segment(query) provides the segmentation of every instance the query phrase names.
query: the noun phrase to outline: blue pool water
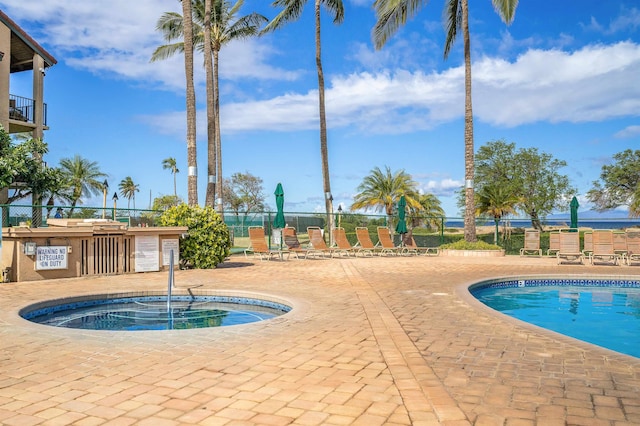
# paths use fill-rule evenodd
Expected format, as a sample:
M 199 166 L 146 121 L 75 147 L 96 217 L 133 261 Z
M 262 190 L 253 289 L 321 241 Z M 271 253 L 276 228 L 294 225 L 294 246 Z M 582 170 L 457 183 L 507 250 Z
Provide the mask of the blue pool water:
M 169 307 L 165 296 L 110 297 L 101 297 L 55 303 L 49 303 L 45 306 L 27 307 L 20 313 L 22 317 L 36 323 L 58 327 L 94 330 L 129 331 L 152 330 L 172 330 L 229 326 L 267 320 L 281 315 L 289 311 L 290 307 L 279 303 L 244 297 L 212 296 L 173 296 Z
M 490 307 L 505 314 L 541 327 L 625 354 L 640 358 L 640 281 L 594 280 L 522 280 L 513 282 L 496 282 L 471 286 L 470 291 L 480 301 Z

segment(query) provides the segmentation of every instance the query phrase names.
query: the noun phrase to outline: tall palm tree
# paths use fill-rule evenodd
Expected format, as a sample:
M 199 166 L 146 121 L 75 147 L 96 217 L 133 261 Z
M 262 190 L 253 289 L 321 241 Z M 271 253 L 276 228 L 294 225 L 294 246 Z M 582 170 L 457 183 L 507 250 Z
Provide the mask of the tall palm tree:
M 187 150 L 188 178 L 187 182 L 188 186 L 187 201 L 190 206 L 194 206 L 198 204 L 197 182 L 197 160 L 196 137 L 196 103 L 193 73 L 193 61 L 194 39 L 192 4 L 191 1 L 181 1 L 182 5 L 182 15 L 171 13 L 164 14 L 157 23 L 156 29 L 163 33 L 164 38 L 167 42 L 171 42 L 178 37 L 182 37 L 181 49 L 185 57 L 186 95 L 186 106 L 187 124 L 186 134 Z M 168 19 L 162 19 L 168 15 L 176 15 L 180 16 L 180 23 L 179 32 L 176 28 L 176 23 Z M 166 58 L 171 55 L 164 56 L 157 54 L 159 47 L 153 54 L 151 58 L 151 62 Z
M 320 145 L 322 168 L 324 195 L 328 226 L 330 230 L 334 228 L 333 205 L 333 199 L 331 192 L 328 159 L 327 136 L 325 104 L 325 91 L 324 78 L 321 57 L 321 20 L 320 9 L 322 4 L 328 13 L 333 17 L 334 24 L 340 24 L 344 18 L 344 8 L 342 0 L 315 0 L 314 10 L 315 14 L 315 45 L 318 82 L 319 106 L 320 136 Z M 263 32 L 272 31 L 278 29 L 287 23 L 298 19 L 302 13 L 306 0 L 275 0 L 272 5 L 276 7 L 283 7 L 283 9 L 265 28 Z M 329 232 L 331 238 L 332 232 Z
M 164 159 L 162 162 L 163 169 L 169 169 L 173 175 L 174 181 L 174 196 L 177 197 L 177 193 L 176 174 L 180 171 L 177 167 L 177 163 L 175 158 L 171 157 Z
M 444 57 L 447 58 L 460 29 L 463 34 L 464 47 L 465 79 L 465 127 L 464 131 L 465 149 L 465 211 L 464 226 L 465 240 L 470 242 L 476 241 L 474 191 L 473 185 L 474 175 L 474 154 L 471 73 L 470 45 L 468 15 L 468 0 L 446 0 L 445 5 L 446 37 L 444 49 Z M 383 47 L 387 40 L 397 31 L 400 26 L 405 24 L 408 17 L 413 17 L 421 6 L 428 2 L 425 0 L 375 0 L 374 7 L 378 18 L 373 30 L 373 37 L 375 46 L 378 50 Z M 494 8 L 505 24 L 510 24 L 514 18 L 518 0 L 491 0 Z
M 128 200 L 128 205 L 127 207 L 129 211 L 130 209 L 130 202 L 133 198 L 133 207 L 135 211 L 135 193 L 139 191 L 139 185 L 134 183 L 131 177 L 128 176 L 119 183 L 120 195 Z M 129 212 L 130 217 L 130 211 Z
M 497 246 L 498 242 L 498 232 L 499 222 L 502 217 L 506 215 L 515 213 L 517 204 L 521 201 L 519 197 L 515 196 L 508 188 L 500 185 L 485 185 L 476 195 L 476 213 L 480 215 L 487 214 L 494 219 L 495 226 L 494 241 Z
M 73 214 L 74 208 L 78 203 L 82 203 L 81 198 L 93 196 L 101 194 L 104 188 L 103 180 L 107 177 L 107 174 L 101 172 L 97 162 L 90 161 L 76 154 L 73 158 L 64 158 L 60 160 L 60 167 L 65 180 L 69 188 L 69 198 L 71 202 L 71 208 L 68 214 L 70 218 Z
M 223 209 L 221 191 L 223 181 L 222 172 L 221 135 L 219 117 L 219 53 L 222 47 L 231 41 L 243 39 L 258 35 L 261 25 L 269 20 L 265 17 L 255 12 L 241 17 L 236 16 L 244 4 L 244 0 L 238 0 L 233 4 L 224 0 L 192 0 L 193 20 L 192 24 L 194 35 L 194 47 L 204 53 L 204 62 L 206 71 L 208 156 L 208 175 L 205 205 L 215 206 L 215 187 L 219 187 L 217 209 L 220 214 Z M 158 29 L 165 34 L 164 38 L 168 41 L 173 41 L 181 39 L 184 24 L 182 15 L 176 13 L 164 13 L 158 22 Z M 152 61 L 164 59 L 184 50 L 184 43 L 177 41 L 173 43 L 157 47 L 152 56 Z
M 420 208 L 420 204 L 418 198 L 417 185 L 410 175 L 403 170 L 392 173 L 389 167 L 386 167 L 384 172 L 377 167 L 371 170 L 371 174 L 365 177 L 362 182 L 357 188 L 358 194 L 354 197 L 354 201 L 350 207 L 351 210 L 363 209 L 367 211 L 370 207 L 375 211 L 385 211 L 388 220 L 387 222 L 391 227 L 391 219 L 394 214 L 394 208 L 402 195 L 404 195 L 408 208 Z

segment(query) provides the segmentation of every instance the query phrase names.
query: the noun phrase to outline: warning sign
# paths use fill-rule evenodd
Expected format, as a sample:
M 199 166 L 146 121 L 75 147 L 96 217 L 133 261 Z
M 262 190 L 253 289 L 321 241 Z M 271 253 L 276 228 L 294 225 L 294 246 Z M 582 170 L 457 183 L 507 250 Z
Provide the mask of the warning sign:
M 68 250 L 67 246 L 38 246 L 36 249 L 36 257 L 35 270 L 67 269 L 68 257 Z

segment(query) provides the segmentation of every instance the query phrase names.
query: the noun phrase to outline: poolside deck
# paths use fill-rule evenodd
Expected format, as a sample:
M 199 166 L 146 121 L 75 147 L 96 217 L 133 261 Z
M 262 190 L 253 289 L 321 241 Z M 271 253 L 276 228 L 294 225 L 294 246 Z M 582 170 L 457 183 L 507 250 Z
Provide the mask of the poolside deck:
M 306 425 L 625 425 L 640 424 L 640 360 L 593 346 L 500 316 L 465 296 L 466 285 L 487 278 L 518 275 L 553 274 L 640 276 L 640 267 L 557 265 L 555 258 L 497 258 L 399 257 L 275 261 L 267 262 L 236 256 L 218 270 L 177 271 L 176 286 L 270 294 L 290 301 L 295 310 L 275 320 L 234 327 L 164 332 L 114 332 L 59 329 L 32 324 L 18 317 L 18 309 L 31 302 L 74 295 L 135 290 L 166 290 L 167 278 L 164 273 L 20 283 L 0 284 L 0 425 L 22 425 Z

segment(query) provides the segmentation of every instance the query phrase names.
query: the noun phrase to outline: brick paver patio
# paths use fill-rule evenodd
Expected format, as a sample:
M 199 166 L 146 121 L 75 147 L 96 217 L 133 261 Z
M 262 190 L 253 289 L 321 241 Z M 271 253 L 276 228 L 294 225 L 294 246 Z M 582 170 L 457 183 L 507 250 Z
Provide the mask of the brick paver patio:
M 640 425 L 640 359 L 619 354 L 512 320 L 490 310 L 469 297 L 465 287 L 482 279 L 505 276 L 554 275 L 640 276 L 640 267 L 556 265 L 554 259 L 522 258 L 459 258 L 419 256 L 346 259 L 265 261 L 235 257 L 217 270 L 177 271 L 176 282 L 180 292 L 192 288 L 272 295 L 288 301 L 295 309 L 286 315 L 273 320 L 241 326 L 177 331 L 117 332 L 62 329 L 33 324 L 18 317 L 19 308 L 36 301 L 77 295 L 138 290 L 167 290 L 167 273 L 151 273 L 112 277 L 0 284 L 0 424 L 5 425 L 367 425 Z

